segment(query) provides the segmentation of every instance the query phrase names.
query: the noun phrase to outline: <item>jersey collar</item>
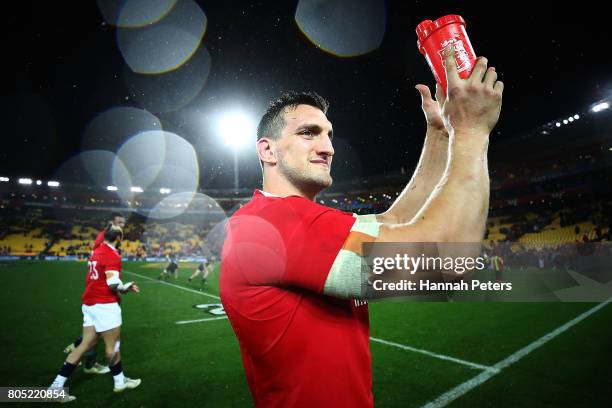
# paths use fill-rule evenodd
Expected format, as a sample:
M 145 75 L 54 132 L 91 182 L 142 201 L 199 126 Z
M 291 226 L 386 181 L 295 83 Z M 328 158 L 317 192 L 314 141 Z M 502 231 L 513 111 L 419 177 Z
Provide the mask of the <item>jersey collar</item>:
M 117 249 L 111 244 L 106 242 L 103 242 L 103 244 L 105 244 L 111 248 L 114 252 L 118 253 Z
M 274 194 L 263 191 L 264 190 L 257 189 L 256 191 L 263 195 L 263 196 L 268 197 L 278 198 L 282 198 L 283 197 Z

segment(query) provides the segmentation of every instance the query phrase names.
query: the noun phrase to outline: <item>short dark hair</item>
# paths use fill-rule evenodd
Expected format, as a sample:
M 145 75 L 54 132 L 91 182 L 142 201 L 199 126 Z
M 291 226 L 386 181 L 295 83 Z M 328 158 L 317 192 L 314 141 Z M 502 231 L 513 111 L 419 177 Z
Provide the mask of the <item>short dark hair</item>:
M 258 140 L 264 137 L 275 139 L 279 137 L 282 130 L 286 124 L 283 117 L 284 109 L 287 107 L 295 108 L 299 105 L 309 105 L 319 109 L 326 115 L 329 107 L 329 102 L 321 96 L 315 92 L 300 92 L 290 91 L 283 94 L 278 98 L 270 102 L 269 106 L 259 123 L 257 130 L 257 138 Z
M 104 239 L 109 242 L 113 242 L 119 237 L 123 238 L 123 233 L 121 229 L 119 228 L 108 228 L 104 233 Z

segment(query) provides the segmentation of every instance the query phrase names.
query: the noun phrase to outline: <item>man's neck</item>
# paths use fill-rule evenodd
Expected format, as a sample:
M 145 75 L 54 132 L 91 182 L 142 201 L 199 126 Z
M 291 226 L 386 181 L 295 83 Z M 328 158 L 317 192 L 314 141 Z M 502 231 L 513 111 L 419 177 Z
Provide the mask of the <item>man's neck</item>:
M 311 201 L 315 201 L 316 193 L 305 192 L 299 189 L 295 186 L 287 182 L 278 182 L 274 183 L 264 179 L 262 190 L 267 193 L 277 196 L 281 197 L 294 196 L 299 196 L 307 199 Z

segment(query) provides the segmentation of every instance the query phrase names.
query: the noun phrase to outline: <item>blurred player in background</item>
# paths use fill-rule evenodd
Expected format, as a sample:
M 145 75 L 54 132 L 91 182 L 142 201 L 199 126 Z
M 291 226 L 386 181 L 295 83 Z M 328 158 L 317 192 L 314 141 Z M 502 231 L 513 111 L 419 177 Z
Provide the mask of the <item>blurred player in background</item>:
M 171 255 L 167 258 L 169 258 L 169 262 L 165 269 L 162 272 L 158 278 L 158 280 L 162 279 L 162 278 L 166 280 L 169 279 L 170 275 L 174 275 L 174 279 L 178 279 L 178 264 L 175 255 Z
M 106 355 L 114 381 L 114 392 L 120 392 L 138 387 L 141 383 L 141 379 L 130 379 L 124 375 L 121 361 L 120 348 L 120 330 L 122 323 L 121 309 L 119 305 L 121 298 L 121 294 L 140 291 L 138 286 L 132 282 L 122 283 L 121 278 L 121 257 L 116 249 L 123 236 L 122 229 L 117 226 L 111 226 L 104 234 L 104 241 L 94 251 L 88 263 L 89 269 L 87 276 L 85 290 L 82 296 L 83 328 L 83 341 L 68 356 L 50 388 L 62 388 L 85 352 L 96 345 L 101 336 L 104 341 Z M 77 397 L 70 396 L 69 400 L 73 400 Z
M 503 277 L 504 262 L 502 257 L 499 254 L 495 253 L 489 258 L 489 261 L 491 266 L 491 270 L 494 272 L 495 276 L 495 280 L 498 282 L 502 281 Z
M 85 359 L 83 371 L 89 374 L 105 374 L 111 371 L 109 367 L 98 363 L 97 360 L 97 350 L 93 348 L 85 353 Z M 112 213 L 106 225 L 102 231 L 100 231 L 96 238 L 92 250 L 92 254 L 104 241 L 104 233 L 110 228 L 114 226 L 124 229 L 126 221 L 124 216 L 117 212 Z M 68 354 L 81 344 L 83 338 L 80 335 L 76 340 L 64 348 L 64 353 Z
M 201 285 L 201 290 L 206 284 L 207 286 L 207 282 L 210 271 L 207 259 L 204 259 L 195 270 L 192 275 L 187 279 L 190 284 L 192 280 L 200 274 L 202 274 Z
M 110 218 L 107 223 L 104 229 L 97 236 L 92 249 L 93 250 L 97 249 L 104 241 L 104 233 L 109 229 L 114 226 L 118 226 L 123 230 L 125 226 L 126 222 L 125 217 L 121 214 L 117 212 L 111 214 Z

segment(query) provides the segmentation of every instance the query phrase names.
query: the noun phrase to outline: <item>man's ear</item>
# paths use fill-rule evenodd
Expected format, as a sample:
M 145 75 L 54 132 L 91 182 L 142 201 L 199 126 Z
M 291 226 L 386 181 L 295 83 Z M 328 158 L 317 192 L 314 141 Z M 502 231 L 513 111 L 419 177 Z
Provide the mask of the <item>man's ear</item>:
M 276 156 L 273 150 L 273 141 L 267 138 L 262 138 L 257 141 L 256 147 L 259 159 L 264 163 L 272 164 L 276 164 L 277 161 Z

